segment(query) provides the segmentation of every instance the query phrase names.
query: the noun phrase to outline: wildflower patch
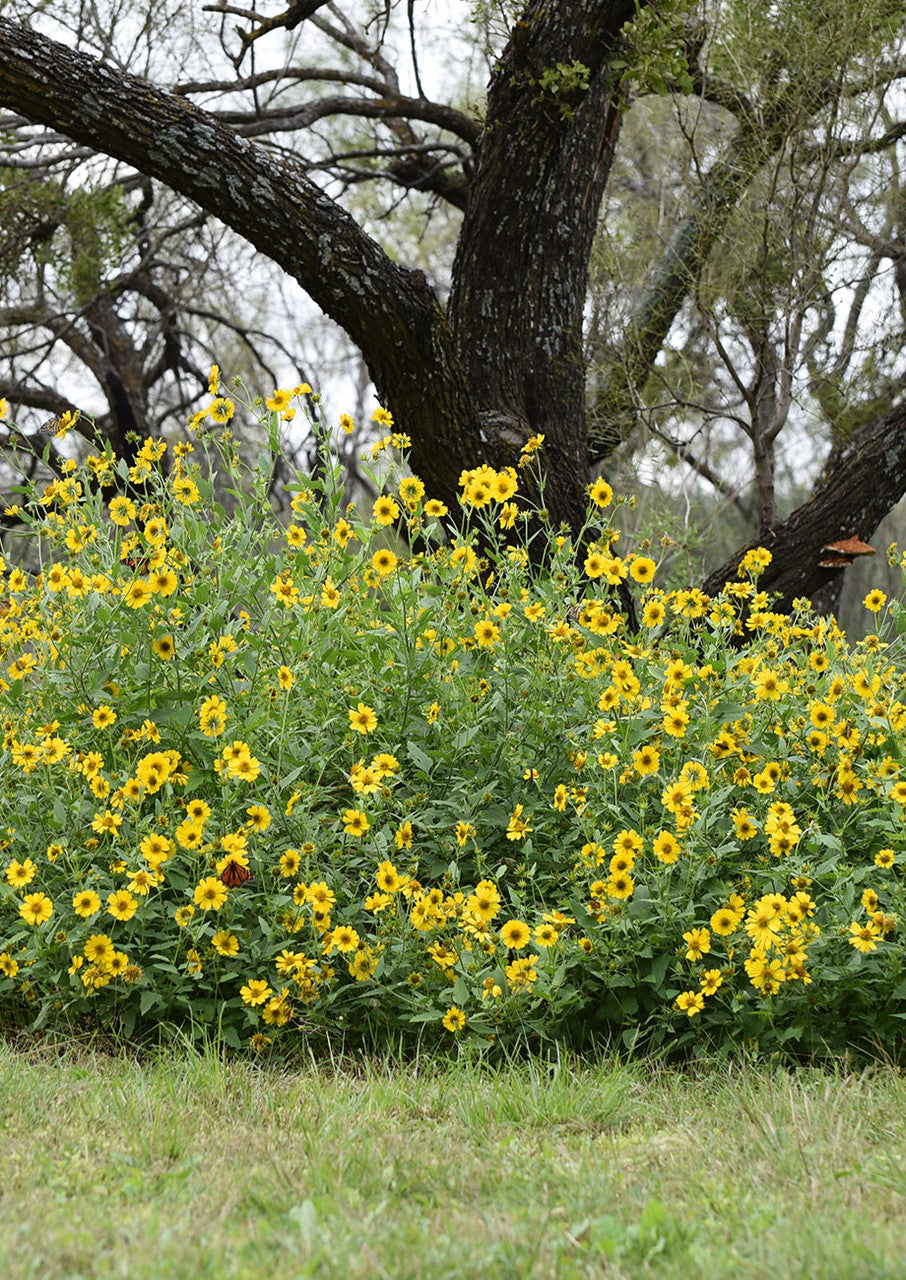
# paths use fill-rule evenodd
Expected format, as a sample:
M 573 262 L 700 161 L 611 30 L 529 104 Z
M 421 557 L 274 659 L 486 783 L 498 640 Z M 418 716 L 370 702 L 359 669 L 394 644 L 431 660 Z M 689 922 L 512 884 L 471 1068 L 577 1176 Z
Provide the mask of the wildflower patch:
M 511 467 L 464 472 L 458 521 L 405 470 L 406 438 L 391 433 L 374 448 L 376 499 L 361 510 L 345 505 L 339 467 L 293 478 L 289 521 L 272 514 L 272 453 L 246 467 L 230 427 L 237 406 L 213 378 L 210 403 L 191 418 L 187 441 L 147 441 L 130 467 L 103 451 L 72 462 L 44 490 L 24 493 L 21 507 L 43 561 L 36 576 L 3 564 L 0 670 L 3 746 L 0 798 L 0 1016 L 11 1026 L 90 1021 L 126 1037 L 175 1028 L 258 1049 L 326 1034 L 369 1047 L 403 1042 L 484 1047 L 559 1039 L 581 1048 L 613 1039 L 686 1053 L 700 1045 L 809 1051 L 902 1041 L 906 967 L 901 931 L 906 830 L 905 708 L 899 605 L 873 590 L 865 601 L 879 632 L 855 646 L 805 603 L 783 616 L 757 586 L 769 552 L 751 552 L 719 598 L 660 585 L 651 547 L 619 552 L 611 485 L 594 481 L 581 538 L 547 525 L 520 493 L 527 467 L 543 495 L 543 440 L 532 439 Z M 270 436 L 306 389 L 276 390 L 261 417 Z M 620 583 L 637 593 L 642 630 L 631 635 L 615 601 Z

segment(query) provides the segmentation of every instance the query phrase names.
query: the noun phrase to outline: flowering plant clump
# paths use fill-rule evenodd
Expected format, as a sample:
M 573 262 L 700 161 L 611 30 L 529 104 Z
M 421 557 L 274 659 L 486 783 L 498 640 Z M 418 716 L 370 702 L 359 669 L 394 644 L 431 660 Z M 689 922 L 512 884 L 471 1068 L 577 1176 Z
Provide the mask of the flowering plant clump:
M 102 451 L 71 463 L 42 491 L 23 491 L 20 510 L 43 557 L 38 575 L 2 565 L 0 672 L 3 748 L 0 800 L 0 1012 L 13 1026 L 88 1019 L 128 1037 L 164 1026 L 256 1048 L 328 1033 L 371 1046 L 421 1040 L 485 1045 L 562 1038 L 579 1047 L 610 1038 L 686 1052 L 700 1044 L 812 1051 L 866 1043 L 899 1047 L 906 1010 L 906 962 L 901 929 L 906 838 L 906 704 L 896 632 L 904 614 L 878 590 L 865 601 L 880 630 L 855 646 L 803 601 L 791 616 L 775 612 L 757 582 L 770 553 L 752 551 L 719 597 L 661 587 L 650 547 L 619 553 L 612 488 L 602 479 L 590 486 L 586 529 L 576 541 L 544 522 L 543 440 L 530 439 L 514 467 L 464 472 L 457 520 L 404 469 L 406 442 L 383 409 L 375 416 L 390 432 L 371 452 L 386 465 L 368 509 L 344 505 L 339 467 L 293 481 L 291 523 L 279 525 L 270 506 L 274 456 L 244 467 L 228 425 L 236 407 L 212 374 L 211 403 L 191 420 L 188 442 L 146 441 L 131 466 Z M 309 387 L 274 391 L 264 420 L 276 445 L 278 426 Z M 642 630 L 631 634 L 615 600 L 620 582 L 637 592 Z M 228 515 L 217 497 L 224 475 L 234 508 Z M 520 496 L 527 468 L 540 506 Z

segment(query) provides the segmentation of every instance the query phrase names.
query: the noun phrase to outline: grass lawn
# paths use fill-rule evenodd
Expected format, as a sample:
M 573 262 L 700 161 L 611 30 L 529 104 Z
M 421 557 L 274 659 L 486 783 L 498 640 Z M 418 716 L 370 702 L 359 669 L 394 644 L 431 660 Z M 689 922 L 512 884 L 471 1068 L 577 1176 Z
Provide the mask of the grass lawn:
M 349 1063 L 280 1068 L 174 1051 L 142 1064 L 85 1051 L 60 1054 L 0 1045 L 2 1160 L 0 1186 L 0 1274 L 5 1280 L 126 1277 L 135 1280 L 331 1277 L 771 1277 L 903 1277 L 906 1273 L 906 1084 L 888 1067 L 854 1075 L 727 1064 L 678 1070 L 647 1064 L 520 1064 L 501 1069 L 432 1061 L 400 1066 Z

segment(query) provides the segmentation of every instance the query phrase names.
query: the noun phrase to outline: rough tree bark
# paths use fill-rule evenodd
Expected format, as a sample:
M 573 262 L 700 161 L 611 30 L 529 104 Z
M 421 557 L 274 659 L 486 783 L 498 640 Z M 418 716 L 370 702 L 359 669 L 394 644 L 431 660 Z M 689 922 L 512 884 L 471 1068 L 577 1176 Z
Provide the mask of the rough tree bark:
M 449 322 L 423 275 L 393 262 L 347 213 L 289 161 L 275 157 L 195 105 L 0 18 L 0 103 L 131 165 L 191 199 L 233 229 L 300 282 L 319 307 L 341 325 L 364 354 L 379 394 L 401 427 L 412 436 L 415 465 L 438 495 L 452 501 L 464 457 L 479 455 L 482 438 L 463 372 L 457 365 Z
M 621 120 L 607 63 L 622 27 L 635 13 L 634 0 L 572 0 L 571 4 L 551 5 L 538 0 L 526 8 L 489 86 L 487 121 L 478 145 L 476 171 L 457 248 L 449 310 L 458 358 L 469 374 L 469 386 L 482 422 L 519 445 L 535 432 L 543 433 L 556 469 L 548 478 L 547 501 L 554 515 L 576 528 L 583 518 L 588 470 L 585 371 L 581 331 L 590 253 Z M 544 70 L 578 62 L 589 69 L 588 88 L 565 94 L 547 91 L 540 86 Z

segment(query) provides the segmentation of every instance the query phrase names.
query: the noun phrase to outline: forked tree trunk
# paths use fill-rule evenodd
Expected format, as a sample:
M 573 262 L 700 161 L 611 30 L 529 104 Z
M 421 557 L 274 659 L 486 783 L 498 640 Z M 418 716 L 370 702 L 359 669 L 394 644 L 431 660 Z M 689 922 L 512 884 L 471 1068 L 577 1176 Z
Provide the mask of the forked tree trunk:
M 618 128 L 607 62 L 624 24 L 635 11 L 633 0 L 575 0 L 554 5 L 536 0 L 527 7 L 490 88 L 488 111 L 455 266 L 453 294 L 446 314 L 421 273 L 393 263 L 349 215 L 288 161 L 278 160 L 196 106 L 0 18 L 0 103 L 126 162 L 187 196 L 231 227 L 297 279 L 318 305 L 342 326 L 363 353 L 380 397 L 413 442 L 412 463 L 435 495 L 455 504 L 460 471 L 479 462 L 513 463 L 529 435 L 544 433 L 550 470 L 546 498 L 551 518 L 578 527 L 588 473 L 581 327 L 590 249 Z M 588 89 L 544 88 L 541 77 L 558 64 L 587 68 Z
M 548 515 L 575 531 L 582 520 L 589 463 L 581 334 L 589 255 L 620 124 L 610 64 L 623 27 L 636 11 L 636 0 L 528 0 L 492 81 L 446 312 L 422 275 L 393 262 L 347 213 L 290 161 L 278 158 L 195 105 L 4 19 L 0 19 L 0 104 L 158 179 L 228 225 L 295 278 L 362 351 L 381 400 L 412 440 L 412 463 L 432 494 L 455 506 L 460 471 L 482 461 L 512 464 L 529 435 L 544 433 Z M 817 592 L 829 577 L 818 565 L 821 545 L 852 532 L 867 537 L 906 488 L 905 412 L 899 409 L 858 434 L 813 500 L 764 538 L 775 557 L 762 585 L 782 591 L 784 602 Z M 705 208 L 697 210 L 656 282 L 661 293 L 646 297 L 628 336 L 642 371 L 653 361 L 693 276 L 720 233 L 721 220 L 775 138 L 751 139 L 740 174 L 720 185 L 721 169 L 714 171 Z M 612 386 L 605 400 L 608 421 L 597 424 L 591 455 L 601 460 L 626 433 L 626 396 Z M 704 584 L 712 592 L 735 574 L 742 550 Z M 569 69 L 587 78 L 587 87 L 569 87 Z

